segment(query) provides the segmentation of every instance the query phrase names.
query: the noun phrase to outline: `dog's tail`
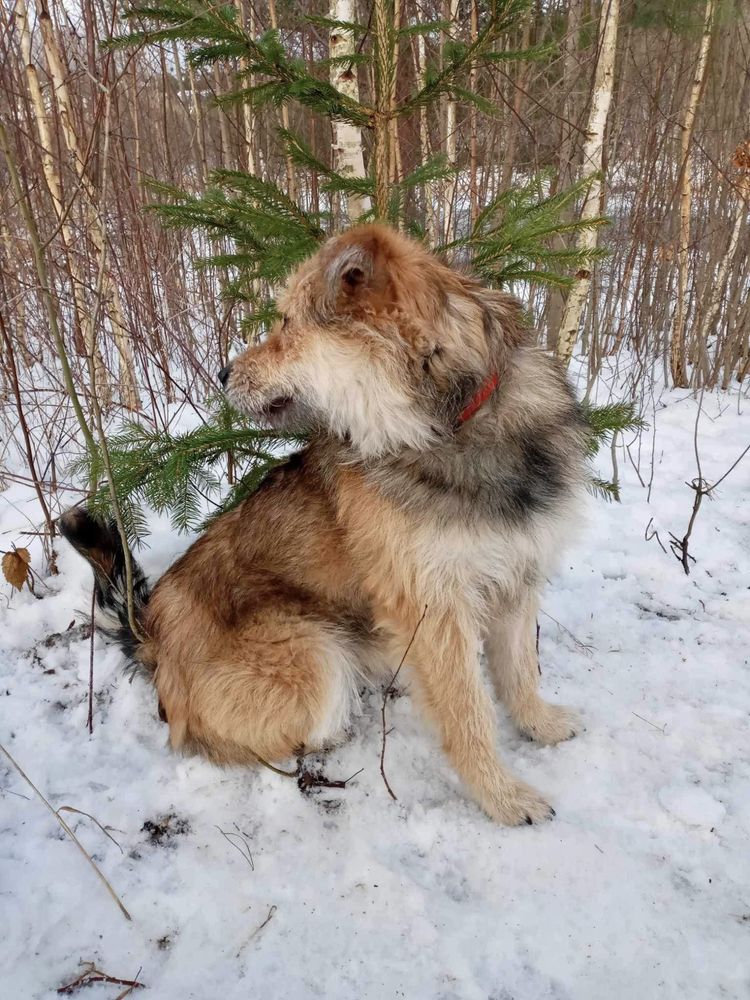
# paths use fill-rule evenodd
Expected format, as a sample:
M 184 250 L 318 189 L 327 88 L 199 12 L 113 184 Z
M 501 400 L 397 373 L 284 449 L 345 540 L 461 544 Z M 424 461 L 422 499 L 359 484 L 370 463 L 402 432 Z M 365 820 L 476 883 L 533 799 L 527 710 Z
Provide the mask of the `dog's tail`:
M 142 624 L 149 597 L 149 588 L 141 567 L 131 558 L 134 620 L 140 634 L 136 634 L 131 626 L 128 609 L 125 557 L 120 535 L 114 522 L 106 522 L 94 517 L 82 508 L 73 508 L 65 513 L 58 522 L 61 533 L 90 565 L 94 574 L 96 603 L 101 613 L 96 619 L 97 628 L 120 646 L 129 661 L 151 667 Z

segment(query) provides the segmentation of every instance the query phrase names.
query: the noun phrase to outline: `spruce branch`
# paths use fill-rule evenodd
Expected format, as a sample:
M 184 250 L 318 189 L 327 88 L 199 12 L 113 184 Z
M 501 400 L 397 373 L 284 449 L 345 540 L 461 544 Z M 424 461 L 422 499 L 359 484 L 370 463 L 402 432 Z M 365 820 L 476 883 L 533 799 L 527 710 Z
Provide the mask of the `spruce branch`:
M 180 532 L 192 531 L 205 523 L 205 504 L 214 504 L 214 510 L 209 518 L 238 504 L 257 487 L 265 475 L 280 460 L 274 449 L 301 441 L 298 437 L 279 435 L 247 427 L 238 413 L 222 397 L 207 421 L 195 430 L 174 434 L 130 421 L 109 438 L 107 448 L 113 481 L 117 484 L 117 495 L 128 540 L 135 544 L 149 532 L 143 511 L 144 505 L 159 513 L 169 513 L 173 527 Z M 89 506 L 93 514 L 108 518 L 112 512 L 112 498 L 107 486 L 102 486 L 90 497 Z M 239 479 L 226 496 L 220 497 L 225 487 L 216 465 L 229 454 L 233 457 Z M 75 462 L 72 471 L 80 475 L 90 471 L 85 457 Z M 97 472 L 103 460 L 103 452 L 97 449 L 93 474 Z
M 410 114 L 433 101 L 456 85 L 457 78 L 474 64 L 479 66 L 486 55 L 492 51 L 492 46 L 508 31 L 517 25 L 518 21 L 529 9 L 529 0 L 498 0 L 492 7 L 486 23 L 479 31 L 475 40 L 468 44 L 452 39 L 442 47 L 442 66 L 438 69 L 429 66 L 424 86 L 413 93 L 394 109 L 394 115 L 401 117 Z

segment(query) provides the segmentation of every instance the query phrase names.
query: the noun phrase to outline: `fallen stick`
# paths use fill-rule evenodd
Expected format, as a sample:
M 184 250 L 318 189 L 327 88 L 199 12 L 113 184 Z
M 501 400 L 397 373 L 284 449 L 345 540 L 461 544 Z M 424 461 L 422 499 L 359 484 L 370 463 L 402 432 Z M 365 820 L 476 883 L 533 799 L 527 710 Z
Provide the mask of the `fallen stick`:
M 77 979 L 57 989 L 57 994 L 71 994 L 81 987 L 100 982 L 128 987 L 125 991 L 119 994 L 118 1000 L 125 997 L 136 988 L 146 988 L 144 984 L 135 979 L 131 980 L 112 976 L 97 968 L 93 962 L 84 962 L 85 970 Z

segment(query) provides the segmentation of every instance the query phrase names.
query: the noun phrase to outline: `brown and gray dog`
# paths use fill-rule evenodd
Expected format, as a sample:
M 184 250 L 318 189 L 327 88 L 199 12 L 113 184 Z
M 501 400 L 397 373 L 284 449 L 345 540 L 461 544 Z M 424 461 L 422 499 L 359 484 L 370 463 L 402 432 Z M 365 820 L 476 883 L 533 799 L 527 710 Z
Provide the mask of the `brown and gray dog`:
M 163 576 L 149 595 L 141 570 L 135 569 L 140 642 L 129 629 L 123 594 L 123 554 L 115 531 L 76 509 L 62 518 L 62 531 L 94 568 L 100 606 L 116 615 L 119 640 L 132 658 L 150 669 L 169 724 L 171 746 L 201 751 L 219 763 L 278 760 L 340 739 L 357 703 L 361 677 L 388 676 L 413 637 L 408 662 L 416 691 L 453 765 L 489 816 L 507 825 L 542 820 L 553 812 L 542 797 L 507 771 L 495 751 L 495 710 L 481 678 L 480 656 L 483 645 L 496 690 L 522 734 L 549 745 L 573 736 L 578 722 L 567 710 L 541 699 L 535 642 L 538 591 L 578 517 L 584 481 L 585 427 L 561 367 L 528 343 L 517 302 L 445 266 L 420 245 L 383 226 L 370 225 L 332 239 L 296 272 L 280 300 L 281 320 L 263 342 L 247 350 L 220 374 L 231 402 L 260 426 L 309 432 L 310 444 L 272 472 L 253 495 L 214 523 Z

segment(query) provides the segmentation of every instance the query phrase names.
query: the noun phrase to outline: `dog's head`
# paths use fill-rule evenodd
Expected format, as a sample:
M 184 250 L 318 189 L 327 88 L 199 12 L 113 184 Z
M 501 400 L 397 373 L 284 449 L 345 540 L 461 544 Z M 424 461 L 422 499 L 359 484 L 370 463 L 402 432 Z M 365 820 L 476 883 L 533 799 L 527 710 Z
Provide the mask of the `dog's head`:
M 501 378 L 510 352 L 522 336 L 518 308 L 512 299 L 487 289 L 446 266 L 417 243 L 382 225 L 365 225 L 330 240 L 292 276 L 278 304 L 282 317 L 264 340 L 239 356 L 219 374 L 232 403 L 263 426 L 287 430 L 319 429 L 348 441 L 364 457 L 391 454 L 407 448 L 422 450 L 453 429 L 458 414 L 485 379 L 497 371 Z

